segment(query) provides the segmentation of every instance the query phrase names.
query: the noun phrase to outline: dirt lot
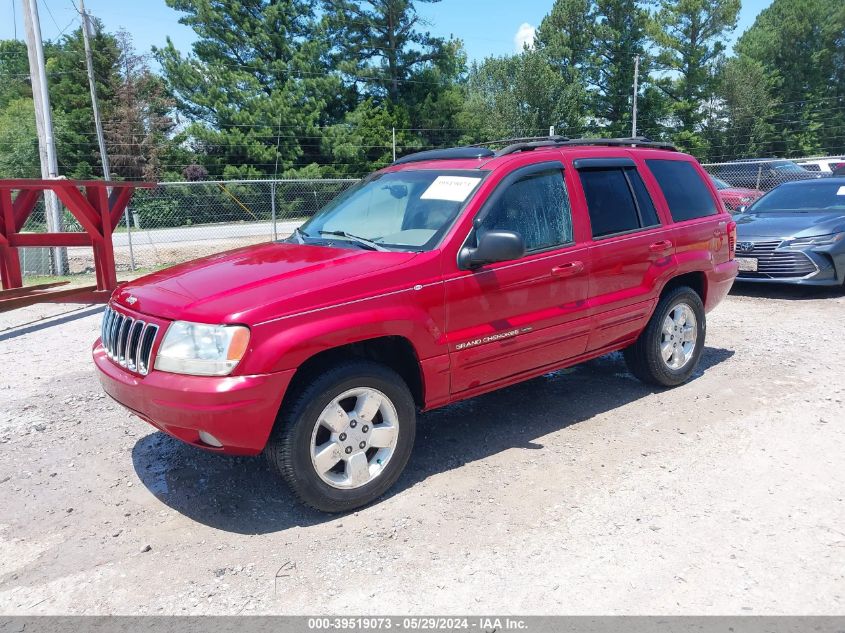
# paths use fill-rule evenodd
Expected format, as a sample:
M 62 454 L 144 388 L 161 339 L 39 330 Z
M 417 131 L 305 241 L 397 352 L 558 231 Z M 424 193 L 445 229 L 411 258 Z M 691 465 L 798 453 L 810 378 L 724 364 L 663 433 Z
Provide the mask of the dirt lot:
M 707 346 L 699 372 L 691 384 L 657 393 L 629 377 L 618 354 L 421 417 L 418 440 L 409 468 L 387 499 L 349 516 L 331 517 L 300 508 L 258 459 L 218 457 L 176 443 L 121 409 L 101 393 L 88 354 L 99 325 L 99 307 L 39 306 L 0 316 L 0 612 L 10 614 L 201 613 L 548 613 L 845 614 L 845 296 L 827 293 L 742 287 L 710 316 Z

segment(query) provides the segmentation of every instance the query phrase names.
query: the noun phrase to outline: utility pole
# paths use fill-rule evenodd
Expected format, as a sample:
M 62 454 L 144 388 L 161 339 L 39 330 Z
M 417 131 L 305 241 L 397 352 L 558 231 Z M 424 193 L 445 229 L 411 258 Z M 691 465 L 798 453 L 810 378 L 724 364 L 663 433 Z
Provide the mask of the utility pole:
M 93 64 L 93 58 L 90 40 L 91 35 L 89 18 L 84 6 L 84 0 L 80 0 L 79 5 L 79 10 L 82 20 L 82 32 L 86 57 L 87 72 L 91 97 L 94 120 L 101 158 L 104 179 L 109 182 L 110 178 L 110 165 L 107 153 L 106 148 L 99 108 Z
M 90 17 L 85 9 L 84 0 L 80 0 L 79 9 L 82 20 L 82 32 L 86 57 L 87 72 L 91 97 L 93 114 L 102 165 L 104 181 L 111 181 L 110 166 L 99 108 L 93 62 L 93 55 L 90 41 L 91 37 Z M 134 254 L 131 233 L 130 213 L 128 204 L 124 212 L 127 233 L 131 270 L 135 270 Z
M 639 65 L 640 57 L 638 54 L 635 58 L 634 80 L 633 87 L 633 101 L 632 124 L 632 138 L 637 136 L 637 116 L 638 94 L 638 85 Z
M 39 151 L 42 179 L 58 179 L 58 168 L 54 134 L 40 25 L 36 0 L 22 0 L 24 20 L 37 129 L 39 138 Z M 63 219 L 56 195 L 53 191 L 44 191 L 45 211 L 48 232 L 61 232 L 63 228 Z M 55 247 L 52 252 L 54 274 L 61 275 L 66 274 L 66 249 L 62 247 Z

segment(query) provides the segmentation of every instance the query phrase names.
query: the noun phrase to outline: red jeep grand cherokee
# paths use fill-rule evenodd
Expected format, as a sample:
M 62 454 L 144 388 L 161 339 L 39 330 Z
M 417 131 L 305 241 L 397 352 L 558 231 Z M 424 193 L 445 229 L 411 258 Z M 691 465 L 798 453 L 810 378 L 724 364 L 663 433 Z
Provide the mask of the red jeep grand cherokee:
M 416 412 L 430 410 L 620 349 L 636 377 L 664 387 L 682 384 L 695 370 L 705 342 L 705 314 L 726 296 L 738 271 L 733 255 L 735 226 L 719 201 L 712 181 L 693 158 L 646 139 L 569 140 L 558 138 L 517 142 L 500 151 L 466 147 L 413 154 L 374 174 L 326 206 L 286 240 L 218 254 L 146 276 L 119 288 L 111 298 L 93 354 L 105 392 L 154 426 L 183 441 L 211 451 L 247 455 L 263 452 L 302 501 L 323 511 L 345 511 L 373 501 L 396 481 L 409 459 L 415 435 Z

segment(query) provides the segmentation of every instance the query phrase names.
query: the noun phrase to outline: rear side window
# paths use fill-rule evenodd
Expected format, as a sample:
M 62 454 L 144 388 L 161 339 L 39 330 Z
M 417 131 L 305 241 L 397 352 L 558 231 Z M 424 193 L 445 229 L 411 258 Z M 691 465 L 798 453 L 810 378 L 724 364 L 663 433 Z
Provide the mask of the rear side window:
M 579 170 L 580 177 L 585 194 L 590 217 L 593 237 L 600 237 L 637 230 L 660 224 L 653 202 L 635 168 L 613 168 L 592 168 Z
M 679 222 L 717 214 L 717 207 L 710 190 L 705 184 L 693 164 L 682 161 L 654 159 L 645 161 L 655 177 L 664 194 L 674 221 Z
M 515 231 L 523 237 L 527 251 L 535 251 L 569 243 L 573 238 L 570 204 L 561 170 L 550 170 L 528 175 L 511 184 L 491 208 L 482 221 L 479 231 L 502 230 Z

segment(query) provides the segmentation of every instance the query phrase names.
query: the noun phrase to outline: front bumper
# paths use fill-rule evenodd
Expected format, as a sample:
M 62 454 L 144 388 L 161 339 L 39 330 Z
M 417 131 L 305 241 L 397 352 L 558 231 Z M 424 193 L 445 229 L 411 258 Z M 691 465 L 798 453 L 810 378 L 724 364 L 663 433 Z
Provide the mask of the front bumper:
M 791 275 L 786 271 L 772 274 L 771 269 L 761 267 L 762 272 L 749 272 L 741 271 L 736 280 L 740 282 L 771 283 L 816 286 L 837 286 L 845 283 L 845 253 L 832 252 L 828 247 L 815 248 L 782 250 L 778 248 L 774 253 L 783 255 L 787 254 L 806 258 L 807 264 L 813 268 L 807 272 L 799 271 L 804 274 Z M 741 258 L 742 253 L 736 253 Z M 763 257 L 772 257 L 768 255 Z
M 152 370 L 146 377 L 130 372 L 111 361 L 98 339 L 93 348 L 93 357 L 102 386 L 108 395 L 156 428 L 184 442 L 212 451 L 240 455 L 255 455 L 262 451 L 269 437 L 284 395 L 294 374 L 294 370 L 262 375 L 215 377 L 188 376 Z M 220 441 L 222 448 L 210 446 L 200 440 L 199 431 L 209 433 Z

